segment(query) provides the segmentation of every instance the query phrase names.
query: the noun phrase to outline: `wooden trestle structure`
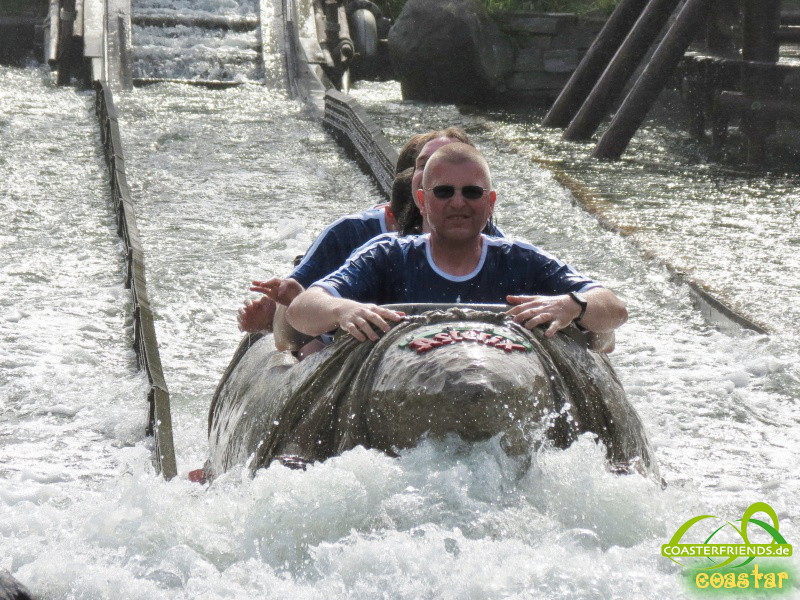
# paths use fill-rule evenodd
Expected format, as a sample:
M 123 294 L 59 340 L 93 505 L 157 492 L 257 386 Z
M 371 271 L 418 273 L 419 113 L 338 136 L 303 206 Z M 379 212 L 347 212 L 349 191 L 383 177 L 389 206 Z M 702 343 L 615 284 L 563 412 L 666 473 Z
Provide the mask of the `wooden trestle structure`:
M 728 136 L 728 126 L 736 121 L 747 140 L 748 161 L 761 163 L 766 156 L 767 138 L 775 132 L 778 121 L 800 122 L 800 66 L 779 62 L 782 44 L 800 44 L 800 13 L 783 12 L 781 0 L 622 0 L 544 119 L 545 126 L 565 128 L 564 138 L 570 140 L 589 140 L 616 105 L 634 74 L 638 75 L 616 111 L 610 125 L 600 138 L 592 155 L 598 158 L 615 159 L 621 156 L 663 89 L 679 74 L 692 117 L 692 133 L 700 137 L 710 136 L 714 150 L 720 152 Z

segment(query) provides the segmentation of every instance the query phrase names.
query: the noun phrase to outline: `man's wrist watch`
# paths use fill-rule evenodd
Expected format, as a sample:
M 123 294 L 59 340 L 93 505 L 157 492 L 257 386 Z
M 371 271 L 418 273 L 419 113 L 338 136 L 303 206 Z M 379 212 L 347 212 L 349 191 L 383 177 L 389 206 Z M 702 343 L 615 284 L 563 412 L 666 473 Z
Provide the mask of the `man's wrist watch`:
M 581 308 L 580 313 L 573 321 L 575 323 L 579 322 L 584 316 L 588 305 L 588 301 L 583 295 L 576 292 L 569 292 L 570 298 L 578 304 Z

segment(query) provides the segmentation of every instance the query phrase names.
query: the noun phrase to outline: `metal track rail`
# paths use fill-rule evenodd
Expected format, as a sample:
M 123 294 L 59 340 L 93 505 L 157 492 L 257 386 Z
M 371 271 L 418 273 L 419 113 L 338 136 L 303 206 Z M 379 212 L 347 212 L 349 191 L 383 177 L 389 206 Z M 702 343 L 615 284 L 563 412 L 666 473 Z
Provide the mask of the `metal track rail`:
M 348 96 L 334 89 L 328 89 L 325 96 L 325 109 L 322 123 L 344 147 L 354 154 L 362 165 L 373 177 L 385 195 L 390 196 L 398 154 L 389 144 L 383 133 L 369 117 L 358 103 Z
M 147 434 L 153 435 L 155 440 L 154 463 L 159 473 L 168 480 L 174 477 L 177 473 L 172 432 L 169 395 L 162 369 L 151 309 L 146 287 L 144 257 L 127 178 L 116 109 L 110 89 L 103 82 L 96 85 L 96 111 L 101 127 L 101 138 L 109 172 L 112 194 L 117 215 L 118 233 L 126 246 L 126 285 L 131 291 L 133 301 L 134 345 L 140 369 L 145 370 L 150 386 L 148 394 L 149 410 Z
M 318 65 L 312 65 L 308 60 L 300 40 L 298 18 L 298 12 L 295 0 L 275 0 L 276 21 L 282 24 L 276 30 L 277 43 L 282 52 L 287 87 L 291 97 L 302 99 L 312 113 L 320 117 L 324 111 L 324 97 L 327 88 L 333 87 Z
M 372 121 L 356 100 L 337 91 L 322 71 L 321 67 L 309 61 L 299 35 L 296 0 L 275 0 L 279 13 L 278 17 L 283 26 L 279 33 L 279 43 L 283 50 L 288 90 L 292 96 L 304 100 L 311 111 L 321 118 L 324 125 L 341 145 L 352 154 L 367 173 L 373 177 L 381 191 L 389 197 L 398 155 L 376 123 Z

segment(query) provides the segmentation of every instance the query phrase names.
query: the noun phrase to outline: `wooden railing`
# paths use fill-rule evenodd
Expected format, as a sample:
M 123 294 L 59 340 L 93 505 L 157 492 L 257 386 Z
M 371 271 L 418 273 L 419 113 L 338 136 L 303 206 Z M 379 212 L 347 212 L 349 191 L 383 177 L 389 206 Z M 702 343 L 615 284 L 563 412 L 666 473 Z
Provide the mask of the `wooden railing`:
M 126 251 L 126 287 L 131 290 L 133 304 L 134 346 L 140 368 L 146 373 L 149 383 L 148 401 L 149 407 L 147 434 L 153 435 L 155 442 L 154 465 L 167 481 L 177 474 L 172 432 L 169 396 L 162 369 L 151 309 L 146 288 L 144 256 L 125 170 L 125 165 L 116 110 L 111 92 L 104 83 L 98 83 L 96 89 L 96 112 L 100 121 L 102 142 L 109 172 L 112 195 L 117 216 L 118 233 L 124 243 Z

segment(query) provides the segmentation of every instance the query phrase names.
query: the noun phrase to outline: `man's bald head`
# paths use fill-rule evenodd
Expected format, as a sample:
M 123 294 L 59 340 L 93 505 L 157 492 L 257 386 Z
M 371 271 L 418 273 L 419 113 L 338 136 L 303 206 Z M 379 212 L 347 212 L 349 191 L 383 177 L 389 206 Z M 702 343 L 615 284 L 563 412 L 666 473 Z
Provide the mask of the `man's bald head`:
M 434 152 L 426 164 L 423 176 L 423 180 L 422 184 L 424 188 L 430 187 L 431 183 L 431 172 L 436 169 L 437 165 L 444 163 L 452 165 L 473 164 L 478 166 L 485 176 L 485 182 L 490 190 L 491 188 L 491 174 L 488 164 L 482 154 L 474 146 L 459 142 L 455 142 L 443 146 Z

